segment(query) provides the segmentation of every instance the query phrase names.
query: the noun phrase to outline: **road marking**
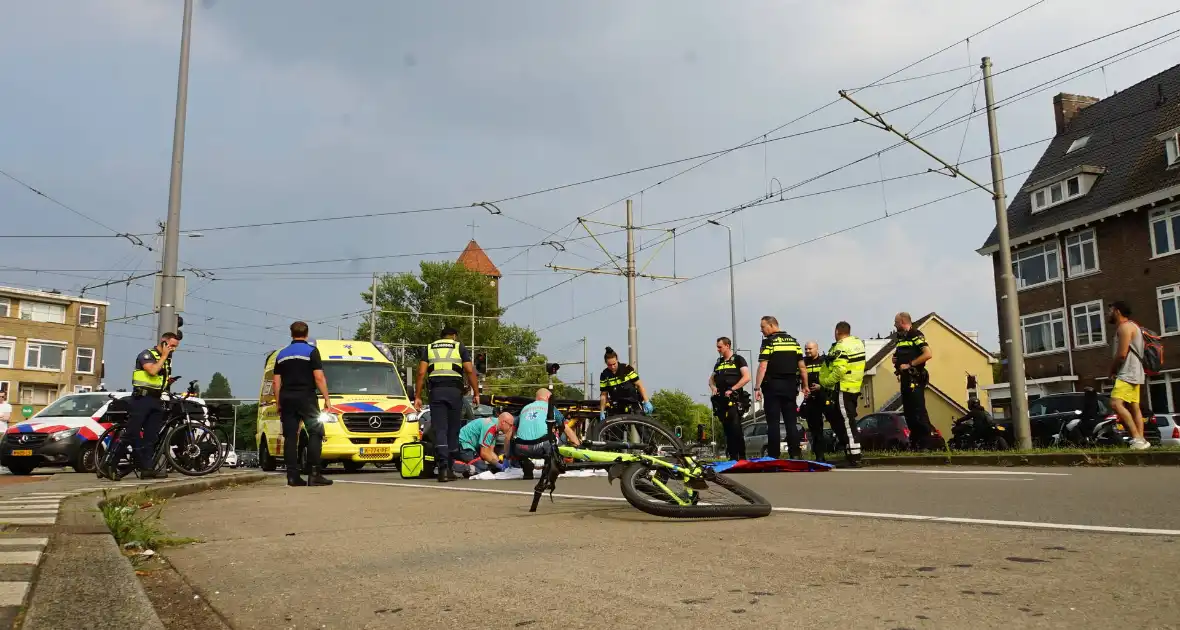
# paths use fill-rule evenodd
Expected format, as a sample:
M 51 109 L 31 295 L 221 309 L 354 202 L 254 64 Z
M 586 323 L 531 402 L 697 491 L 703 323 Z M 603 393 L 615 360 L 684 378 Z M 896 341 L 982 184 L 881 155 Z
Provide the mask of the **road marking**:
M 0 517 L 0 524 L 23 525 L 53 525 L 56 521 L 56 512 L 53 516 L 23 517 Z
M 56 511 L 60 505 L 56 503 L 45 504 L 43 503 L 31 503 L 29 504 L 0 504 L 0 512 L 27 511 Z
M 911 514 L 902 514 L 802 508 L 774 507 L 772 511 L 825 516 L 844 516 L 892 520 L 993 526 L 1065 531 L 1170 536 L 1180 536 L 1180 530 L 1138 528 L 1076 524 L 1050 523 L 957 517 L 947 517 Z M 437 490 L 530 496 L 534 495 L 532 491 L 506 490 L 449 486 L 433 486 L 424 484 L 345 480 L 337 480 L 338 483 L 401 487 Z M 553 493 L 555 497 L 617 502 L 626 500 L 621 497 L 607 497 L 591 495 L 575 495 Z
M 0 537 L 0 546 L 38 546 L 43 547 L 47 546 L 48 541 L 48 537 L 16 538 L 6 538 Z
M 955 481 L 970 480 L 984 480 L 994 482 L 1030 481 L 1035 480 L 1031 477 L 1013 478 L 979 477 L 932 477 L 933 480 L 951 480 Z
M 1016 471 L 957 470 L 898 469 L 860 468 L 862 469 L 834 469 L 838 472 L 872 473 L 877 472 L 888 472 L 912 474 L 977 475 L 1004 476 L 1072 476 L 1071 473 Z
M 19 606 L 24 603 L 24 598 L 29 588 L 29 582 L 0 582 L 0 606 Z
M 28 564 L 37 565 L 42 551 L 0 551 L 0 565 Z

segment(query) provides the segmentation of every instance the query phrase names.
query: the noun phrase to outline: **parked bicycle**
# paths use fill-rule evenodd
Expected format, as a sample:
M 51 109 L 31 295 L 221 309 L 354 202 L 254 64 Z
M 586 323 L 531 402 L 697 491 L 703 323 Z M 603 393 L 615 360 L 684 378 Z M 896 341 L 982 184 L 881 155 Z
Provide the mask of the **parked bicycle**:
M 181 377 L 171 377 L 167 382 L 163 398 L 165 419 L 156 443 L 153 464 L 155 471 L 170 468 L 187 476 L 202 476 L 217 471 L 225 460 L 222 444 L 212 426 L 212 421 L 193 417 L 187 401 L 198 394 L 198 381 L 191 381 L 185 395 L 177 397 L 170 392 L 171 386 Z M 124 403 L 117 406 L 113 401 L 105 419 L 112 424 L 99 438 L 96 445 L 96 473 L 99 477 L 117 481 L 134 471 L 138 473 L 133 452 L 133 442 L 126 426 L 128 415 Z

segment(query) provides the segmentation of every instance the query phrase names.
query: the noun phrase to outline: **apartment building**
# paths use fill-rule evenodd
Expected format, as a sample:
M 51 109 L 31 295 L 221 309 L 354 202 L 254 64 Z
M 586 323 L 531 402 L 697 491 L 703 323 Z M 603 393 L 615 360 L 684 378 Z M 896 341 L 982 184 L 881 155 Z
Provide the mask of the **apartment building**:
M 96 391 L 102 383 L 103 343 L 108 302 L 68 296 L 58 293 L 0 287 L 0 390 L 8 392 L 10 402 L 17 408 L 30 405 L 37 411 L 64 393 Z
M 1111 331 L 1106 321 L 1106 307 L 1114 300 L 1128 301 L 1136 321 L 1164 336 L 1166 372 L 1148 383 L 1150 407 L 1157 412 L 1180 412 L 1180 69 L 1178 65 L 1105 99 L 1059 93 L 1052 101 L 1056 135 L 1022 188 L 1012 195 L 1008 216 L 1029 397 L 1090 387 L 1110 391 Z M 978 253 L 992 256 L 997 287 L 1001 278 L 996 234 L 994 230 Z M 991 387 L 992 402 L 1008 397 L 1006 383 Z M 1000 340 L 1009 338 L 1000 317 Z

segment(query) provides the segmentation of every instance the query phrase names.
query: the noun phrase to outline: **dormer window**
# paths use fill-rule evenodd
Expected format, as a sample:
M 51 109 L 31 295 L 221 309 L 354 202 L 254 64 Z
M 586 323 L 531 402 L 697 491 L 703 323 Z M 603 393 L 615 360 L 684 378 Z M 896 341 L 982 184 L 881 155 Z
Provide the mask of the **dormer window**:
M 1085 147 L 1088 143 L 1090 136 L 1088 135 L 1074 140 L 1068 148 L 1065 154 L 1068 154 L 1081 149 Z
M 1070 170 L 1028 185 L 1027 189 L 1031 190 L 1032 213 L 1036 213 L 1085 195 L 1089 192 L 1097 179 L 1105 170 L 1101 167 L 1085 166 L 1079 166 Z
M 1163 142 L 1165 146 L 1166 163 L 1168 167 L 1176 166 L 1180 165 L 1180 128 L 1175 128 L 1157 136 L 1156 139 Z

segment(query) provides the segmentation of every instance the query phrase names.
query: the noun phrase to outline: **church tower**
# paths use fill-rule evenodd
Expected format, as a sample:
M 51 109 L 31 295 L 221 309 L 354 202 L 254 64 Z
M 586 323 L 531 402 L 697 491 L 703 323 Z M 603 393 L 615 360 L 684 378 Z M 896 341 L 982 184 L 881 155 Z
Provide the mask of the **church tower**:
M 468 269 L 486 277 L 495 291 L 496 308 L 499 309 L 499 285 L 502 274 L 473 238 L 456 261 Z

